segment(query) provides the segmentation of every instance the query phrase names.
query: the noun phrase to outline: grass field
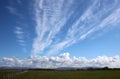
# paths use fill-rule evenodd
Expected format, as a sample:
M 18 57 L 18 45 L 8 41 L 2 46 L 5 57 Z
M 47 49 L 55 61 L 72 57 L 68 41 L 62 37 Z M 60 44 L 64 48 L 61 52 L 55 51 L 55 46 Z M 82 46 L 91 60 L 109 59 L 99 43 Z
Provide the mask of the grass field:
M 46 71 L 42 70 L 29 70 L 29 71 L 21 73 L 21 71 L 0 71 L 0 79 L 120 79 L 120 70 L 96 70 L 82 71 L 58 71 L 44 70 Z M 16 73 L 17 73 L 17 75 L 9 76 L 9 78 L 7 77 L 3 77 L 3 75 L 5 76 L 6 74 L 10 74 L 11 72 Z M 19 73 L 21 74 L 18 74 Z

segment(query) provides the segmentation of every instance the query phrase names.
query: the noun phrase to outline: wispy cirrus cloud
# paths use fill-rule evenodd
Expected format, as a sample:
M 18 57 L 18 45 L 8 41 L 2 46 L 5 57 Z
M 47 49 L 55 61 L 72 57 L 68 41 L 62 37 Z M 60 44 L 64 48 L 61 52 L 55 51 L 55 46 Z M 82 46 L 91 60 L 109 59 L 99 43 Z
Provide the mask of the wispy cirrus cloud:
M 104 7 L 100 9 L 99 9 L 98 13 L 93 14 L 93 13 L 96 9 L 94 8 L 99 4 L 103 4 L 98 1 L 94 1 L 92 5 L 90 5 L 88 9 L 84 12 L 82 16 L 80 16 L 78 20 L 73 24 L 71 28 L 69 28 L 65 39 L 61 42 L 60 42 L 52 47 L 54 48 L 49 51 L 47 52 L 49 52 L 48 55 L 57 52 L 65 47 L 67 47 L 73 44 L 85 39 L 90 35 L 95 33 L 95 32 L 103 29 L 110 26 L 114 26 L 114 24 L 116 24 L 120 23 L 119 20 L 120 22 L 120 17 L 116 17 L 119 16 L 119 9 L 120 9 L 118 5 L 117 3 L 116 5 L 116 2 L 110 5 L 114 5 L 115 6 L 111 7 L 112 8 L 105 11 L 104 12 L 104 8 L 107 8 L 105 7 Z M 108 16 L 104 18 L 101 18 L 106 14 L 107 14 L 109 15 Z M 114 11 L 110 14 L 107 13 L 110 11 Z M 102 6 L 103 5 L 99 5 L 98 8 Z M 116 10 L 113 10 L 114 9 Z
M 14 1 L 12 0 L 7 2 L 9 2 L 9 5 L 5 6 L 5 7 L 8 11 L 9 13 L 15 16 L 20 19 L 24 19 L 24 15 L 20 8 L 21 8 L 23 3 L 22 4 L 22 0 L 18 0 Z
M 22 0 L 17 0 L 18 5 L 19 4 L 22 4 Z
M 26 34 L 23 29 L 22 27 L 18 26 L 16 26 L 14 32 L 16 36 L 18 44 L 21 46 L 24 52 L 27 52 L 26 45 L 27 47 L 26 39 L 25 41 Z
M 36 12 L 35 16 L 36 20 L 36 32 L 37 36 L 34 41 L 33 46 L 33 51 L 31 51 L 35 54 L 40 53 L 46 48 L 53 43 L 53 40 L 51 39 L 55 38 L 55 36 L 60 30 L 64 25 L 69 18 L 69 16 L 72 14 L 70 13 L 68 14 L 69 9 L 68 11 L 67 8 L 65 8 L 63 9 L 63 5 L 60 4 L 64 4 L 65 1 L 64 0 L 56 1 L 54 3 L 54 0 L 50 1 L 45 1 L 47 2 L 40 0 L 36 0 L 35 4 Z M 66 3 L 66 6 L 71 7 L 69 6 L 73 4 L 69 4 L 69 2 L 68 1 L 68 6 Z M 62 12 L 62 8 L 64 11 L 65 9 L 65 13 L 61 14 Z M 43 4 L 47 4 L 47 6 L 45 5 Z
M 8 2 L 10 3 L 6 6 L 5 7 L 12 16 L 13 14 L 13 18 L 15 15 L 15 19 L 13 19 L 14 21 L 14 27 L 13 32 L 15 33 L 17 40 L 18 43 L 22 48 L 25 53 L 27 51 L 26 46 L 27 46 L 27 42 L 26 39 L 27 41 L 29 37 L 28 34 L 29 34 L 27 30 L 28 29 L 27 25 L 28 27 L 28 23 L 26 22 L 26 18 L 24 13 L 24 9 L 22 9 L 24 6 L 23 7 L 24 3 L 22 0 L 19 0 L 13 1 L 12 0 Z M 26 6 L 26 10 L 30 9 L 28 8 L 29 6 L 30 5 Z
M 99 0 L 93 1 L 89 1 L 90 4 L 85 8 L 84 9 L 83 13 L 79 12 L 81 11 L 78 7 L 77 1 L 76 2 L 72 0 L 67 2 L 64 1 L 66 0 L 63 0 L 55 2 L 54 0 L 50 1 L 48 1 L 36 0 L 35 7 L 36 28 L 36 32 L 37 36 L 34 41 L 32 53 L 35 54 L 45 52 L 45 49 L 48 48 L 47 53 L 49 55 L 51 55 L 58 52 L 64 48 L 87 38 L 91 35 L 96 33 L 96 32 L 104 29 L 105 28 L 112 28 L 109 26 L 115 26 L 120 23 L 120 16 L 119 18 L 120 8 L 119 4 L 120 2 L 118 0 L 114 0 L 110 2 L 108 0 L 104 1 Z M 58 35 L 62 32 L 64 33 L 64 37 L 62 38 L 61 39 Z M 64 31 L 63 29 L 68 28 Z M 82 4 L 81 6 L 83 6 Z M 46 4 L 48 5 L 45 5 Z M 75 4 L 77 5 L 74 5 Z
M 7 10 L 8 8 L 9 13 L 12 13 L 10 14 L 20 17 L 18 18 L 23 18 L 22 13 L 21 15 L 17 8 L 14 7 L 16 6 L 6 6 Z
M 13 14 L 18 15 L 16 9 L 16 8 L 9 6 L 5 7 L 9 10 L 9 12 Z
M 19 43 L 19 45 L 23 46 L 24 48 L 25 44 L 26 46 L 24 38 L 25 34 L 22 28 L 23 27 L 17 27 L 19 26 L 15 27 L 15 29 L 14 33 L 16 34 L 17 40 Z

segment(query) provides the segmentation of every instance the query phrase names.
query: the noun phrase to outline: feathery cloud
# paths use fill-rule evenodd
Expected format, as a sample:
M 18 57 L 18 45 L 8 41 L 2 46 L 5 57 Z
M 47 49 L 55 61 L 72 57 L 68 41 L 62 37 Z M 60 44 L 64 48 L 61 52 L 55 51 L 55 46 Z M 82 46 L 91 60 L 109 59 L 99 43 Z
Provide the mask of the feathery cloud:
M 98 6 L 98 9 L 99 7 L 102 7 L 101 9 L 100 8 L 98 12 L 94 13 L 95 10 L 97 9 L 94 7 L 98 5 L 99 1 L 94 1 L 93 4 L 89 6 L 89 8 L 79 18 L 77 21 L 73 23 L 73 25 L 71 25 L 71 27 L 69 28 L 65 39 L 64 38 L 62 42 L 60 42 L 53 46 L 53 48 L 50 51 L 48 51 L 48 56 L 49 54 L 53 54 L 60 51 L 59 50 L 62 50 L 63 48 L 67 47 L 73 44 L 79 42 L 80 40 L 83 40 L 85 39 L 91 35 L 100 30 L 103 30 L 104 28 L 110 27 L 110 26 L 115 26 L 115 25 L 118 25 L 120 23 L 119 11 L 120 7 L 118 6 L 118 4 L 116 4 L 116 2 L 111 4 L 111 5 L 115 5 L 111 7 L 112 8 L 107 10 L 107 8 L 110 8 L 108 7 L 106 8 L 105 4 L 104 5 L 105 7 L 102 7 L 102 5 Z M 103 17 L 105 14 L 108 14 L 108 16 L 104 18 Z M 108 14 L 109 11 L 114 11 L 111 14 Z M 103 10 L 106 8 L 106 11 Z M 114 8 L 115 10 L 113 10 Z M 101 3 L 102 4 L 102 3 Z M 117 6 L 116 6 L 117 5 Z M 94 13 L 94 14 L 93 14 Z M 62 44 L 62 45 L 61 45 Z
M 19 18 L 23 18 L 22 14 L 20 14 L 18 10 L 16 10 L 18 9 L 13 6 L 6 6 L 7 10 L 8 8 L 9 13 L 10 13 L 19 17 Z
M 71 14 L 72 13 L 68 14 L 67 9 L 66 7 L 65 9 L 65 13 L 63 15 L 62 13 L 62 9 L 64 10 L 62 7 L 64 6 L 62 4 L 66 1 L 62 0 L 53 2 L 53 0 L 51 1 L 45 1 L 47 2 L 40 0 L 36 0 L 35 6 L 36 10 L 35 19 L 36 17 L 36 32 L 37 36 L 34 41 L 33 46 L 33 54 L 41 53 L 46 48 L 53 43 L 53 37 L 54 39 L 56 35 L 64 25 L 68 19 Z M 70 6 L 71 4 L 70 5 L 68 1 L 68 5 L 67 3 L 66 6 Z M 47 3 L 47 6 L 43 4 Z
M 17 27 L 19 26 L 15 27 L 15 29 L 14 33 L 16 34 L 17 40 L 19 42 L 19 46 L 20 45 L 24 47 L 26 44 L 25 45 L 24 34 L 22 27 Z
M 120 19 L 119 15 L 120 11 L 119 1 L 117 0 L 113 0 L 112 2 L 96 0 L 97 1 L 89 1 L 90 3 L 84 10 L 82 14 L 80 10 L 78 8 L 80 4 L 77 4 L 77 1 L 72 0 L 68 1 L 63 0 L 57 1 L 52 0 L 50 1 L 36 0 L 34 4 L 35 12 L 36 32 L 37 36 L 34 40 L 33 45 L 32 55 L 36 55 L 46 51 L 47 48 L 47 55 L 51 55 L 55 53 L 57 53 L 61 50 L 71 45 L 87 38 L 98 31 L 102 30 L 105 28 L 112 28 L 109 26 L 114 26 L 120 23 Z M 58 35 L 62 32 L 64 32 L 64 35 L 62 39 L 59 35 L 58 37 Z M 62 29 L 67 28 L 65 31 Z M 46 4 L 48 5 L 45 5 Z

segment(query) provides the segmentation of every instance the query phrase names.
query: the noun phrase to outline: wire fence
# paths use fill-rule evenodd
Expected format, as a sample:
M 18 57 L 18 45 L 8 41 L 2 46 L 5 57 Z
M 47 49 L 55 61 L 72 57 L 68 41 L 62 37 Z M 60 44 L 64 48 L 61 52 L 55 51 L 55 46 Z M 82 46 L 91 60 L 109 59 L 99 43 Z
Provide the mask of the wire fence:
M 28 72 L 29 71 L 20 71 L 18 72 L 14 73 L 16 72 L 12 72 L 5 74 L 0 74 L 0 79 L 16 79 L 14 78 L 18 75 L 20 75 L 24 73 Z

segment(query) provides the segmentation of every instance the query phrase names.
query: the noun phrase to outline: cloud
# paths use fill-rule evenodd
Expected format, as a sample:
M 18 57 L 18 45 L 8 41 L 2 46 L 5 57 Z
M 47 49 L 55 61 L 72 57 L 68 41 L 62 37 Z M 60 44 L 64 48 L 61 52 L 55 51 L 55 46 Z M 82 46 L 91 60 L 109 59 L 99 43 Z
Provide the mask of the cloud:
M 118 0 L 114 0 L 111 2 L 108 1 L 110 0 L 102 1 L 98 0 L 94 1 L 89 1 L 89 4 L 85 3 L 83 4 L 87 6 L 87 7 L 81 10 L 80 5 L 82 6 L 84 6 L 80 4 L 73 0 L 68 1 L 62 0 L 58 1 L 50 0 L 52 1 L 36 0 L 34 4 L 35 14 L 33 15 L 35 15 L 36 29 L 36 38 L 34 39 L 33 46 L 32 55 L 35 55 L 40 54 L 47 51 L 47 55 L 51 55 L 57 53 L 61 50 L 74 44 L 74 43 L 78 43 L 78 42 L 88 38 L 94 34 L 96 34 L 97 31 L 101 31 L 105 29 L 106 28 L 111 28 L 111 26 L 115 26 L 119 24 L 120 23 L 120 19 L 119 15 L 120 11 L 119 1 Z M 45 5 L 46 4 L 48 5 Z M 62 36 L 64 37 L 61 37 Z
M 22 4 L 22 0 L 17 0 L 18 5 L 19 4 Z
M 23 28 L 19 26 L 16 26 L 14 32 L 16 35 L 17 40 L 18 44 L 22 47 L 23 52 L 27 52 L 26 46 L 27 46 L 25 38 L 27 36 L 26 33 L 25 33 Z
M 107 66 L 111 68 L 120 68 L 120 56 L 115 56 L 111 57 L 105 56 L 99 56 L 95 58 L 91 59 L 88 59 L 84 57 L 75 57 L 75 56 L 72 58 L 70 58 L 70 54 L 68 53 L 64 53 L 62 54 L 61 54 L 58 56 L 49 57 L 45 56 L 29 57 L 30 58 L 21 59 L 14 57 L 9 58 L 5 57 L 4 58 L 0 60 L 0 67 L 24 67 L 39 68 L 50 68 L 65 67 L 103 67 Z
M 9 13 L 10 13 L 19 17 L 19 18 L 23 18 L 22 14 L 19 14 L 21 13 L 17 10 L 18 9 L 14 7 L 16 6 L 6 6 L 7 10 L 8 8 Z
M 16 27 L 15 30 L 16 28 L 15 33 L 19 35 L 24 34 L 24 32 L 23 32 L 21 27 Z
M 17 40 L 19 42 L 19 46 L 20 45 L 24 47 L 26 44 L 24 38 L 25 33 L 23 31 L 22 27 L 17 27 L 19 26 L 15 27 L 15 29 L 14 33 L 16 34 Z
M 24 32 L 23 31 L 22 27 L 17 27 L 19 26 L 15 27 L 15 31 L 14 32 L 20 40 L 21 38 L 22 40 Z
M 105 18 L 99 26 L 99 27 L 103 28 L 101 27 L 107 26 L 111 26 L 112 25 L 113 26 L 118 24 L 119 22 L 120 24 L 120 19 L 119 15 L 120 11 L 120 8 L 117 9 L 111 14 L 106 18 Z
M 7 12 L 13 15 L 12 17 L 16 18 L 13 20 L 16 22 L 13 23 L 14 27 L 13 31 L 17 39 L 18 44 L 23 48 L 23 51 L 26 51 L 27 41 L 25 41 L 29 39 L 26 37 L 29 37 L 28 34 L 29 31 L 25 29 L 29 29 L 30 31 L 30 29 L 26 27 L 29 25 L 26 20 L 26 18 L 29 18 L 27 17 L 26 16 L 24 12 L 26 12 L 23 10 L 28 10 L 30 5 L 29 6 L 29 2 L 27 7 L 26 5 L 26 8 L 23 9 L 24 5 L 23 7 L 24 4 L 22 0 L 15 0 L 17 1 L 10 0 L 12 1 L 8 1 L 8 5 L 4 7 L 9 11 Z M 29 15 L 28 13 L 30 12 L 26 13 Z
M 34 40 L 32 54 L 35 54 L 43 52 L 45 48 L 46 48 L 53 43 L 53 37 L 54 39 L 56 35 L 65 24 L 69 17 L 72 13 L 67 14 L 69 13 L 66 11 L 70 8 L 65 8 L 64 9 L 62 8 L 65 1 L 63 0 L 53 2 L 55 1 L 51 0 L 53 1 L 46 1 L 46 2 L 42 0 L 36 0 L 35 5 L 35 12 L 36 10 L 35 14 L 36 28 L 36 32 L 37 36 Z M 68 2 L 69 3 L 63 6 L 68 6 L 68 7 L 72 4 L 68 4 L 70 3 Z M 64 10 L 65 9 L 64 15 L 63 13 L 62 15 L 62 10 Z M 47 3 L 47 6 L 43 4 Z
M 14 1 L 10 0 L 12 1 L 7 1 L 9 2 L 7 6 L 5 7 L 8 11 L 8 12 L 19 19 L 23 19 L 22 20 L 24 19 L 23 15 L 25 14 L 22 12 L 25 12 L 21 10 L 23 9 L 21 9 L 23 5 L 21 4 L 23 4 L 22 0 L 18 0 Z M 27 7 L 27 6 L 26 5 L 26 7 Z
M 9 6 L 5 7 L 8 9 L 11 14 L 19 15 L 17 13 L 17 12 L 16 8 Z
M 87 38 L 91 35 L 96 33 L 96 32 L 104 29 L 105 28 L 109 28 L 107 27 L 112 28 L 109 26 L 114 26 L 120 24 L 119 10 L 120 8 L 117 3 L 118 2 L 115 2 L 111 3 L 108 7 L 107 5 L 102 3 L 102 1 L 100 4 L 100 1 L 96 1 L 92 2 L 93 4 L 89 6 L 85 12 L 76 20 L 77 21 L 73 23 L 73 26 L 72 24 L 70 28 L 69 28 L 67 33 L 65 39 L 62 39 L 64 40 L 60 42 L 53 46 L 51 50 L 49 51 L 48 52 L 48 56 L 49 54 L 53 54 L 57 52 L 58 52 L 64 48 L 69 46 L 73 44 L 78 42 Z M 103 18 L 103 16 L 104 16 L 106 15 L 108 16 Z M 110 9 L 109 6 L 110 6 L 113 5 Z M 108 15 L 108 12 L 111 12 L 111 14 L 109 13 Z M 98 6 L 96 5 L 101 4 Z M 96 13 L 93 12 L 97 11 L 96 12 Z M 105 9 L 107 10 L 104 10 Z

